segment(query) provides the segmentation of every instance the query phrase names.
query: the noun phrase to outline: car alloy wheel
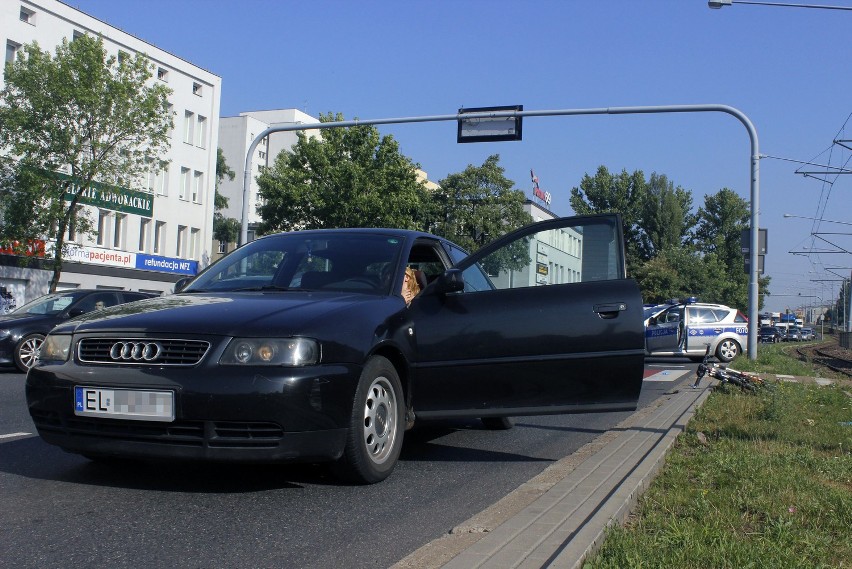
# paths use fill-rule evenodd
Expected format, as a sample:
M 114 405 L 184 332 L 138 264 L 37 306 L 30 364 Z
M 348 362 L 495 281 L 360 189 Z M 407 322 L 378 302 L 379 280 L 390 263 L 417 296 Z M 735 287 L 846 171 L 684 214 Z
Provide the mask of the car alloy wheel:
M 739 354 L 739 346 L 736 341 L 729 339 L 725 339 L 718 345 L 717 352 L 717 357 L 724 362 L 730 362 Z
M 25 337 L 18 345 L 15 351 L 15 362 L 17 366 L 21 371 L 26 373 L 30 368 L 34 366 L 38 358 L 40 348 L 46 336 L 40 334 L 32 334 Z
M 400 453 L 404 430 L 404 398 L 398 374 L 389 360 L 380 356 L 372 356 L 363 369 L 356 391 L 349 430 L 343 455 L 335 466 L 336 473 L 344 479 L 359 483 L 376 483 L 388 477 L 395 466 Z

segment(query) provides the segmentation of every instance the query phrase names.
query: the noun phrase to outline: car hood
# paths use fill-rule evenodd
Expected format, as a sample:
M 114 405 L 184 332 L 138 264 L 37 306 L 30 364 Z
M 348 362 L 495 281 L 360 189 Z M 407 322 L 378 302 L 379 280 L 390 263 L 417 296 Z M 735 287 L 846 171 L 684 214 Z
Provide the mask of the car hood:
M 213 335 L 273 336 L 307 334 L 314 330 L 319 320 L 328 328 L 329 319 L 354 307 L 375 304 L 375 307 L 365 306 L 366 312 L 385 315 L 397 305 L 403 306 L 402 300 L 389 297 L 361 294 L 324 293 L 296 291 L 179 294 L 121 305 L 96 313 L 89 313 L 63 325 L 55 331 L 93 332 L 158 333 Z
M 0 328 L 1 328 L 32 324 L 44 322 L 52 322 L 59 319 L 56 315 L 43 315 L 45 314 L 34 315 L 26 313 L 16 314 L 13 313 L 0 316 Z

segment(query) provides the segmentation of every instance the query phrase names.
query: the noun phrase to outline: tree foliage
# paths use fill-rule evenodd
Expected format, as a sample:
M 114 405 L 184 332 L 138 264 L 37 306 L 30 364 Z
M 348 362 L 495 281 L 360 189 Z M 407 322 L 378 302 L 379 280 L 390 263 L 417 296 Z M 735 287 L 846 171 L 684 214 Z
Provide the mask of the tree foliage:
M 58 45 L 53 56 L 34 43 L 22 47 L 23 56 L 6 65 L 4 90 L 0 94 L 0 138 L 18 161 L 14 169 L 17 180 L 14 198 L 35 205 L 29 219 L 32 229 L 51 235 L 54 240 L 54 271 L 49 289 L 54 290 L 60 278 L 65 239 L 69 227 L 75 227 L 78 233 L 92 231 L 79 205 L 79 198 L 97 182 L 127 186 L 137 184 L 143 174 L 162 164 L 159 158 L 169 144 L 169 132 L 173 124 L 168 107 L 169 89 L 160 83 L 148 84 L 154 67 L 143 54 L 115 56 L 107 55 L 102 39 L 84 35 Z M 71 179 L 55 177 L 60 172 L 69 175 Z
M 300 229 L 347 227 L 373 227 L 382 226 L 415 229 L 424 229 L 428 221 L 426 215 L 429 198 L 423 184 L 417 180 L 415 171 L 419 166 L 400 153 L 398 143 L 391 135 L 381 136 L 375 127 L 367 125 L 344 128 L 324 129 L 322 138 L 305 136 L 301 131 L 291 152 L 280 152 L 271 168 L 264 170 L 258 178 L 259 194 L 263 202 L 257 209 L 263 221 L 260 229 L 262 233 Z M 330 114 L 320 116 L 320 122 L 343 121 L 343 116 Z
M 514 183 L 504 176 L 504 169 L 499 165 L 500 155 L 490 155 L 481 166 L 468 165 L 463 172 L 451 174 L 439 182 L 440 188 L 432 194 L 432 232 L 447 238 L 471 252 L 502 235 L 532 222 L 531 216 L 523 209 L 525 197 L 523 192 L 514 188 Z
M 706 302 L 713 302 L 743 308 L 747 306 L 749 277 L 745 272 L 740 245 L 740 232 L 749 226 L 749 203 L 726 187 L 715 194 L 705 196 L 704 203 L 695 214 L 691 213 L 693 202 L 692 193 L 670 181 L 664 174 L 653 173 L 647 182 L 642 171 L 626 172 L 615 175 L 601 165 L 594 176 L 584 175 L 579 187 L 572 188 L 571 205 L 577 214 L 622 213 L 626 243 L 628 271 L 636 277 L 646 302 L 662 302 L 669 299 L 695 296 Z M 759 278 L 759 301 L 761 305 L 771 279 Z
M 641 209 L 639 218 L 640 232 L 640 254 L 642 259 L 649 260 L 667 250 L 685 245 L 689 240 L 689 232 L 694 223 L 694 215 L 690 214 L 692 207 L 692 196 L 690 192 L 674 184 L 663 174 L 652 173 L 643 193 L 641 201 Z
M 623 220 L 628 269 L 632 271 L 641 264 L 641 236 L 640 223 L 642 212 L 642 206 L 646 192 L 646 184 L 643 172 L 639 170 L 629 173 L 624 169 L 618 174 L 611 173 L 605 166 L 601 165 L 594 176 L 584 175 L 579 186 L 571 189 L 570 204 L 577 215 L 586 215 L 597 213 L 620 213 Z
M 219 193 L 218 188 L 222 181 L 226 178 L 232 181 L 235 177 L 235 172 L 228 166 L 223 152 L 221 148 L 217 148 L 216 185 L 214 204 L 213 233 L 213 238 L 223 243 L 231 243 L 236 241 L 241 229 L 241 224 L 240 220 L 225 217 L 220 211 L 228 207 L 229 199 L 225 196 Z

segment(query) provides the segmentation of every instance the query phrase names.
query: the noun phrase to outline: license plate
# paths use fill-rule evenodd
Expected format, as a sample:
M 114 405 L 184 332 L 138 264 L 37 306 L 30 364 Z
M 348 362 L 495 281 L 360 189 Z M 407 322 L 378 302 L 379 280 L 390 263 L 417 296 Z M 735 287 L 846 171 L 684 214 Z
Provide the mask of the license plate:
M 74 413 L 78 416 L 88 416 L 135 420 L 169 422 L 174 420 L 174 392 L 168 391 L 126 390 L 76 386 L 75 390 Z

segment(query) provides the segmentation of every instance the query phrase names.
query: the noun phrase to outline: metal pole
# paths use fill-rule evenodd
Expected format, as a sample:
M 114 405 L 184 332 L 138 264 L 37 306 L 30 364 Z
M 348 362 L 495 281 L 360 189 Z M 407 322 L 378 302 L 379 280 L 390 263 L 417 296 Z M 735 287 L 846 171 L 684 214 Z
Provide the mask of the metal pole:
M 700 105 L 673 105 L 550 110 L 496 111 L 413 117 L 341 121 L 334 122 L 272 126 L 257 135 L 250 145 L 246 155 L 243 189 L 242 220 L 240 238 L 240 245 L 245 244 L 247 240 L 248 194 L 251 178 L 251 159 L 259 141 L 271 133 L 302 130 L 318 130 L 373 125 L 472 120 L 478 119 L 609 114 L 639 114 L 721 112 L 734 116 L 746 127 L 750 141 L 750 190 L 751 224 L 749 260 L 750 264 L 748 306 L 748 357 L 752 360 L 757 358 L 758 288 L 759 182 L 759 162 L 758 139 L 756 129 L 746 115 L 734 107 L 718 104 Z

